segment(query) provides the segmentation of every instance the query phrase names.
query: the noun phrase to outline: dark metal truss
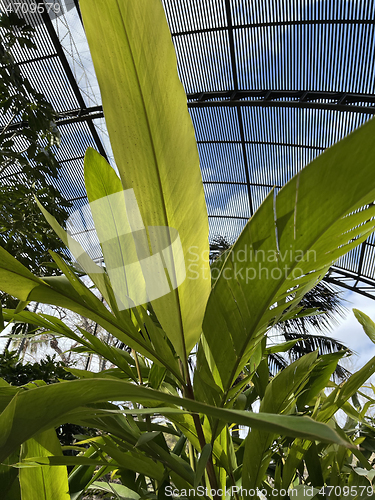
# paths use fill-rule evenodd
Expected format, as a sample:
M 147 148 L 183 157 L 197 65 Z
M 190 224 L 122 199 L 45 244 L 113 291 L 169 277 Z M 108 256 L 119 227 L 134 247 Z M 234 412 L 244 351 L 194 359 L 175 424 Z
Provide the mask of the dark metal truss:
M 67 103 L 71 99 L 75 99 L 78 109 L 68 109 L 60 112 L 57 118 L 57 124 L 61 126 L 82 122 L 86 122 L 93 142 L 100 153 L 107 159 L 106 152 L 93 121 L 104 116 L 101 106 L 97 107 L 87 107 L 81 91 L 72 70 L 47 10 L 46 9 L 40 13 L 29 14 L 25 16 L 27 22 L 35 26 L 43 24 L 45 29 L 36 41 L 37 45 L 43 42 L 46 53 L 34 58 L 27 57 L 22 60 L 22 51 L 18 50 L 17 55 L 17 63 L 22 70 L 30 69 L 35 64 L 35 72 L 33 72 L 33 86 L 41 85 L 42 93 L 45 88 L 49 89 L 49 95 L 46 97 L 52 101 L 51 97 L 60 93 L 62 89 L 57 86 L 56 92 L 53 92 L 53 86 L 54 82 L 53 77 L 49 80 L 38 82 L 38 64 L 43 62 L 56 64 L 52 68 L 61 67 L 64 73 L 64 80 L 69 84 L 69 92 L 66 98 Z M 10 131 L 20 129 L 27 127 L 27 123 L 23 122 L 18 122 L 6 128 Z M 78 7 L 78 0 L 74 0 L 77 9 Z M 57 75 L 60 77 L 59 83 L 62 83 L 61 75 Z M 0 126 L 0 133 L 2 129 Z
M 365 19 L 337 19 L 315 20 L 311 19 L 309 20 L 280 21 L 266 22 L 241 23 L 233 25 L 228 23 L 228 28 L 239 30 L 243 29 L 266 28 L 278 27 L 301 26 L 317 26 L 350 25 L 375 26 L 375 20 Z M 179 37 L 189 35 L 195 35 L 205 33 L 209 33 L 221 31 L 227 28 L 219 27 L 210 27 L 201 29 L 180 31 L 172 32 L 172 37 Z M 226 3 L 226 12 L 228 16 L 227 1 Z
M 337 92 L 310 91 L 298 90 L 294 91 L 286 90 L 230 90 L 226 91 L 204 92 L 187 94 L 187 108 L 234 107 L 272 107 L 304 109 L 315 109 L 363 113 L 371 115 L 375 114 L 375 94 L 360 94 Z M 57 125 L 62 125 L 87 121 L 90 125 L 93 120 L 104 117 L 102 106 L 88 107 L 84 107 L 70 110 L 60 113 L 57 118 Z M 28 126 L 23 121 L 9 126 L 7 130 L 14 130 Z M 285 143 L 278 143 L 282 145 L 292 145 Z M 294 147 L 302 147 L 298 143 Z
M 65 73 L 80 107 L 81 114 L 85 114 L 87 109 L 86 105 L 81 92 L 65 54 L 55 30 L 46 9 L 45 9 L 41 15 L 50 37 L 51 42 L 53 45 L 64 69 Z M 99 152 L 107 159 L 107 155 L 91 117 L 87 116 L 87 123 L 91 133 Z
M 333 266 L 323 280 L 329 283 L 340 286 L 340 287 L 350 291 L 354 292 L 371 299 L 375 300 L 375 284 L 373 279 L 368 279 L 355 273 L 350 272 L 346 270 Z
M 188 108 L 213 107 L 221 107 L 225 106 L 234 107 L 242 106 L 281 107 L 285 108 L 316 109 L 343 111 L 371 114 L 375 114 L 375 95 L 371 94 L 359 94 L 339 92 L 331 92 L 299 90 L 294 91 L 286 90 L 231 90 L 227 91 L 207 92 L 187 94 L 188 104 Z
M 104 118 L 104 115 L 102 106 L 96 106 L 92 107 L 87 107 L 75 109 L 70 110 L 62 112 L 58 114 L 56 120 L 56 124 L 59 126 L 70 124 L 78 123 L 86 121 L 89 125 L 91 130 L 91 125 L 93 120 L 101 118 Z M 7 127 L 7 131 L 13 131 L 22 129 L 28 126 L 27 122 L 19 122 L 11 125 Z M 102 146 L 99 136 L 98 139 L 98 147 L 102 148 Z M 2 129 L 0 129 L 1 134 Z

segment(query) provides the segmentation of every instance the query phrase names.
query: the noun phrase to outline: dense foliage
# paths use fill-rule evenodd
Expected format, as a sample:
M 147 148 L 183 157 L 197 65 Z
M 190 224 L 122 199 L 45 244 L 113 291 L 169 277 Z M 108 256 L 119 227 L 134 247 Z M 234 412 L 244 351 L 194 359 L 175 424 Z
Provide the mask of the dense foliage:
M 55 355 L 51 357 L 48 355 L 43 359 L 38 362 L 30 363 L 24 363 L 19 360 L 16 351 L 5 351 L 0 357 L 0 378 L 4 379 L 8 384 L 15 386 L 21 386 L 33 381 L 41 380 L 48 384 L 58 382 L 60 379 L 71 380 L 75 378 L 73 375 L 65 370 L 65 365 L 63 362 L 55 360 Z
M 52 262 L 48 250 L 62 251 L 62 245 L 42 216 L 35 202 L 35 196 L 39 198 L 62 225 L 68 217 L 67 209 L 70 205 L 52 184 L 52 180 L 58 176 L 59 166 L 55 158 L 54 151 L 60 142 L 60 135 L 55 123 L 56 114 L 51 105 L 41 93 L 35 90 L 29 80 L 23 73 L 13 54 L 15 49 L 20 50 L 30 58 L 39 50 L 34 41 L 34 29 L 28 25 L 14 13 L 7 15 L 3 13 L 0 16 L 0 109 L 1 121 L 4 125 L 0 131 L 0 176 L 2 180 L 0 188 L 0 245 L 14 256 L 35 274 L 42 275 L 54 273 L 54 269 L 43 264 Z
M 300 301 L 301 312 L 305 312 L 308 314 L 285 320 L 275 325 L 275 337 L 281 335 L 285 341 L 292 341 L 285 353 L 270 353 L 268 360 L 271 374 L 275 374 L 280 370 L 285 369 L 293 361 L 310 352 L 317 350 L 320 355 L 344 350 L 349 355 L 353 354 L 347 347 L 336 339 L 327 336 L 327 332 L 338 324 L 338 318 L 343 318 L 347 311 L 343 303 L 342 293 L 337 288 L 324 281 L 320 281 L 314 288 L 308 291 Z M 230 249 L 231 243 L 224 236 L 215 236 L 210 243 L 210 262 L 214 261 Z M 350 375 L 349 371 L 339 363 L 334 373 L 335 377 L 339 380 L 344 380 Z M 308 313 L 315 310 L 315 314 Z
M 16 351 L 10 351 L 6 350 L 0 357 L 0 377 L 12 386 L 22 386 L 32 382 L 40 383 L 41 380 L 47 384 L 56 383 L 62 380 L 74 380 L 76 377 L 66 370 L 66 365 L 61 361 L 57 361 L 54 356 L 47 355 L 45 358 L 33 363 L 25 363 L 19 360 L 18 356 Z M 63 424 L 56 429 L 59 440 L 62 446 L 72 446 L 76 440 L 74 435 L 81 435 L 88 432 L 92 436 L 96 435 L 91 430 L 72 424 Z M 64 454 L 77 454 L 67 450 Z

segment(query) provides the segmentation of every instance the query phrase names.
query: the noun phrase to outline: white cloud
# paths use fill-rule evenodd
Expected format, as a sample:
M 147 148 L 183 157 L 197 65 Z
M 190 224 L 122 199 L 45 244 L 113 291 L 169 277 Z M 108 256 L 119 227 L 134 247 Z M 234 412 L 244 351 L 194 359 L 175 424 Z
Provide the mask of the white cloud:
M 356 308 L 368 315 L 371 319 L 375 320 L 375 303 L 373 300 L 353 292 L 345 293 L 346 305 L 350 311 L 345 319 L 333 332 L 331 336 L 341 341 L 355 353 L 349 359 L 348 368 L 353 372 L 357 371 L 369 361 L 375 354 L 375 345 L 371 342 L 354 316 L 352 309 Z M 372 379 L 374 382 L 375 378 L 373 375 Z

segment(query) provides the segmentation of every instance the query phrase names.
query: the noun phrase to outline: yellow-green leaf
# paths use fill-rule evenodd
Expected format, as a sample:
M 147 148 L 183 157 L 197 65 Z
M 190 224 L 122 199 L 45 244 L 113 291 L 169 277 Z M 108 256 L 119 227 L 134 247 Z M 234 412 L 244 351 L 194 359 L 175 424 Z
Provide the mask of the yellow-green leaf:
M 290 316 L 290 307 L 296 307 L 305 293 L 315 286 L 337 259 L 366 239 L 375 228 L 375 208 L 373 204 L 375 197 L 375 143 L 373 139 L 375 132 L 375 119 L 370 121 L 323 153 L 288 182 L 277 195 L 272 191 L 247 224 L 236 242 L 227 254 L 219 276 L 215 282 L 208 302 L 203 325 L 204 334 L 221 379 L 221 388 L 227 391 L 247 361 L 253 343 L 275 323 Z
M 112 400 L 117 401 L 121 400 L 137 402 L 154 401 L 168 404 L 169 408 L 148 409 L 151 412 L 168 413 L 173 405 L 178 405 L 192 412 L 199 413 L 219 419 L 225 422 L 236 422 L 240 424 L 283 435 L 300 436 L 309 439 L 345 444 L 341 438 L 330 428 L 324 424 L 315 421 L 307 417 L 291 416 L 266 413 L 259 414 L 251 412 L 218 408 L 189 399 L 179 397 L 120 380 L 95 378 L 89 379 L 75 380 L 42 386 L 17 393 L 0 415 L 0 462 L 11 453 L 23 442 L 31 437 L 42 429 L 46 429 L 63 422 L 76 409 L 91 403 Z M 10 392 L 12 388 L 0 388 L 0 394 Z M 93 408 L 86 408 L 87 416 L 92 416 Z
M 21 467 L 19 473 L 22 500 L 70 500 L 67 467 L 63 466 L 54 467 L 46 465 L 36 467 Z M 22 460 L 26 460 L 35 457 L 62 456 L 61 447 L 54 429 L 49 429 L 39 434 L 23 443 L 21 451 L 21 456 Z
M 353 312 L 356 318 L 363 328 L 363 329 L 369 338 L 374 344 L 375 342 L 375 324 L 371 319 L 371 318 L 364 313 L 360 311 L 357 309 L 353 308 Z
M 163 328 L 182 360 L 199 339 L 204 312 L 210 288 L 208 257 L 208 223 L 203 188 L 193 127 L 187 110 L 186 97 L 177 73 L 176 57 L 161 2 L 157 0 L 95 0 L 81 0 L 80 4 L 86 32 L 102 96 L 104 113 L 116 162 L 124 190 L 133 188 L 145 226 L 165 226 L 178 230 L 187 269 L 187 277 L 179 287 L 166 295 L 153 301 L 153 307 Z

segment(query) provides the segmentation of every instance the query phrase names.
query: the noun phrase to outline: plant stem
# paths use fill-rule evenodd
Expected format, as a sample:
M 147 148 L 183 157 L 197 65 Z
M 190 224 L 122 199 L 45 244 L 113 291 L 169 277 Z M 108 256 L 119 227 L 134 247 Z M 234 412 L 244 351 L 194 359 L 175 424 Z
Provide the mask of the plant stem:
M 233 474 L 232 470 L 229 475 L 231 481 L 233 486 L 236 487 L 236 484 Z M 234 495 L 236 500 L 240 500 L 240 498 L 236 490 L 234 490 Z
M 189 452 L 190 466 L 195 473 L 196 469 L 194 457 L 194 450 L 191 442 L 189 440 L 188 444 Z
M 140 368 L 138 357 L 136 352 L 133 348 L 132 351 L 135 361 L 137 372 L 139 380 L 139 384 L 142 385 L 143 383 L 143 381 Z
M 13 114 L 9 121 L 6 124 L 2 129 L 0 132 L 0 137 L 4 134 L 13 121 L 16 116 L 16 114 Z
M 218 494 L 218 485 L 211 454 L 206 466 L 207 473 L 211 487 L 215 492 L 213 498 L 217 500 L 221 500 L 221 498 Z M 200 414 L 194 413 L 192 415 L 197 434 L 201 449 L 202 450 L 206 443 L 202 426 L 199 415 Z M 186 386 L 184 387 L 185 397 L 190 399 L 195 400 L 193 389 L 191 382 L 187 363 L 186 362 L 185 367 Z

